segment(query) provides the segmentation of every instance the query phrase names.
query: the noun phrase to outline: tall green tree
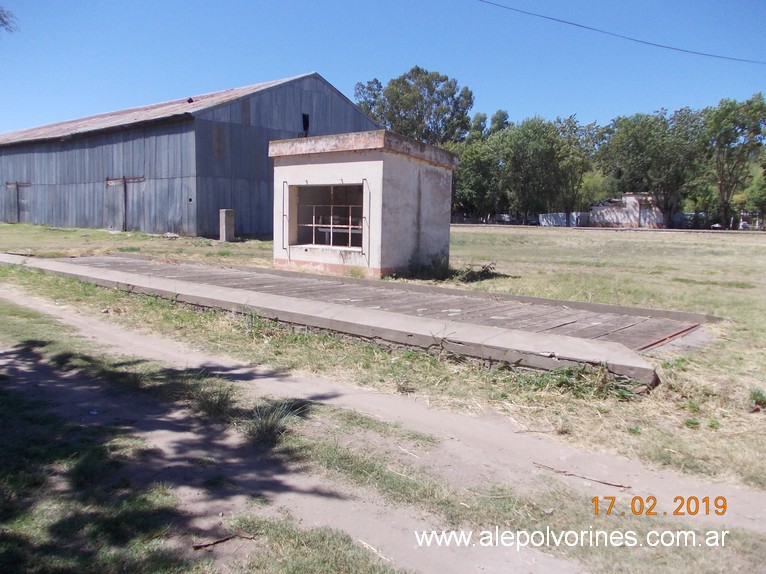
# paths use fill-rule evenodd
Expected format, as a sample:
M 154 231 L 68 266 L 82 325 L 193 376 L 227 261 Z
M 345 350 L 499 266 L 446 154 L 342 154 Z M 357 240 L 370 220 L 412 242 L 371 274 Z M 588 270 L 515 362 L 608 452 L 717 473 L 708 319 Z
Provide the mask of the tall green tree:
M 489 220 L 493 215 L 500 212 L 506 203 L 498 178 L 498 159 L 496 151 L 491 142 L 486 139 L 471 139 L 461 145 L 460 160 L 455 175 L 455 194 L 454 211 L 461 212 L 473 213 L 485 220 Z
M 588 199 L 583 194 L 583 176 L 590 169 L 599 131 L 595 124 L 581 125 L 574 116 L 551 122 L 538 117 L 525 120 L 520 125 L 507 124 L 507 114 L 498 112 L 492 117 L 498 131 L 485 130 L 485 116 L 477 113 L 468 139 L 457 147 L 460 161 L 455 177 L 456 186 L 455 207 L 456 211 L 471 211 L 483 218 L 509 210 L 526 216 L 554 210 L 570 213 L 588 204 Z
M 472 118 L 470 127 L 466 138 L 468 141 L 472 141 L 486 138 L 488 134 L 487 125 L 487 115 L 483 113 L 476 113 Z
M 432 144 L 442 144 L 452 141 L 462 141 L 466 136 L 471 126 L 469 114 L 474 102 L 473 93 L 466 87 L 460 88 L 457 81 L 437 72 L 432 72 L 415 65 L 411 70 L 400 76 L 389 81 L 385 86 L 376 78 L 364 84 L 360 82 L 356 84 L 354 93 L 357 105 L 366 113 L 388 130 Z
M 495 133 L 489 139 L 494 140 L 497 147 L 499 160 L 499 179 L 501 187 L 508 191 L 510 207 L 525 216 L 548 212 L 553 204 L 560 185 L 560 176 L 558 168 L 558 156 L 560 145 L 560 140 L 555 124 L 538 117 L 534 117 Z
M 581 125 L 574 115 L 564 119 L 558 117 L 554 124 L 558 136 L 556 146 L 556 163 L 550 167 L 555 171 L 557 182 L 557 188 L 553 201 L 553 207 L 567 214 L 567 226 L 571 225 L 570 218 L 571 213 L 585 207 L 586 199 L 583 194 L 583 177 L 590 169 L 595 151 L 598 129 L 595 123 L 585 125 Z
M 381 124 L 385 124 L 384 120 L 386 112 L 386 101 L 383 94 L 384 88 L 381 82 L 376 77 L 365 84 L 358 82 L 355 86 L 354 94 L 356 101 L 356 105 L 368 116 Z
M 763 224 L 763 219 L 766 214 L 766 149 L 761 149 L 759 165 L 753 170 L 754 174 L 750 183 L 744 192 L 745 208 L 750 211 L 754 211 L 758 213 L 759 222 Z
M 703 116 L 698 112 L 685 108 L 670 114 L 665 110 L 649 114 L 637 114 L 627 117 L 617 117 L 605 130 L 605 140 L 599 151 L 599 161 L 604 172 L 613 176 L 621 193 L 642 193 L 651 195 L 664 216 L 666 225 L 671 226 L 673 215 L 680 210 L 686 189 L 698 174 L 704 157 Z
M 489 132 L 490 135 L 497 132 L 501 131 L 505 129 L 510 126 L 508 111 L 500 109 L 495 112 L 492 116 L 490 121 Z
M 730 226 L 730 206 L 734 194 L 746 186 L 751 176 L 750 162 L 756 158 L 766 134 L 766 105 L 762 93 L 757 93 L 744 102 L 728 99 L 721 100 L 718 106 L 704 110 L 705 134 L 707 138 L 709 158 L 711 162 L 718 194 L 718 199 L 724 227 Z

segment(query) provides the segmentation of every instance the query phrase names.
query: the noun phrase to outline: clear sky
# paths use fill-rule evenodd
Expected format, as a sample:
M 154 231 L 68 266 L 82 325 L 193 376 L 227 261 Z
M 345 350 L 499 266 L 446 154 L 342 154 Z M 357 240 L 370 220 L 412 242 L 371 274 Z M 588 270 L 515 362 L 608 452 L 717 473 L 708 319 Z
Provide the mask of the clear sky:
M 766 66 L 708 58 L 656 48 L 521 14 L 472 0 L 0 0 L 0 5 L 14 13 L 20 30 L 10 35 L 0 31 L 0 133 L 106 112 L 186 97 L 317 71 L 352 100 L 355 83 L 376 77 L 384 83 L 417 65 L 446 74 L 472 90 L 476 101 L 471 113 L 507 110 L 513 122 L 536 115 L 550 119 L 575 114 L 581 121 L 605 124 L 617 116 L 657 110 L 716 105 L 721 98 L 745 99 L 766 89 Z M 766 62 L 766 0 L 493 0 L 504 5 L 679 48 Z

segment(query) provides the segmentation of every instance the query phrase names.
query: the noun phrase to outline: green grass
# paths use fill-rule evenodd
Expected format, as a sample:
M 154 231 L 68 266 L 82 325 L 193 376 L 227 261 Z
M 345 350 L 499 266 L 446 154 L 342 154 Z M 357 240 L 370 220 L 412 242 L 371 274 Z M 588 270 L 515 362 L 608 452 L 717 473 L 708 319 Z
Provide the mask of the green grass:
M 421 351 L 391 350 L 306 329 L 293 329 L 256 316 L 233 317 L 228 314 L 190 309 L 164 301 L 127 297 L 119 293 L 20 271 L 0 270 L 0 279 L 21 284 L 54 298 L 96 310 L 110 308 L 109 316 L 170 336 L 176 336 L 210 352 L 224 352 L 278 371 L 321 375 L 386 392 L 415 394 L 441 406 L 469 411 L 489 407 L 504 411 L 529 428 L 557 430 L 559 439 L 584 448 L 613 451 L 653 463 L 766 488 L 766 461 L 766 448 L 758 438 L 762 422 L 754 408 L 766 403 L 750 390 L 766 388 L 766 280 L 758 270 L 766 267 L 766 234 L 653 233 L 649 232 L 480 226 L 452 228 L 451 264 L 454 269 L 491 269 L 495 275 L 460 284 L 464 288 L 503 293 L 693 311 L 721 316 L 729 320 L 706 327 L 714 342 L 699 351 L 659 352 L 652 359 L 664 382 L 647 397 L 632 397 L 633 388 L 599 384 L 598 373 L 582 377 L 575 370 L 543 375 L 483 366 L 454 356 L 437 357 Z M 33 226 L 0 226 L 0 246 L 42 252 L 51 249 L 113 249 L 135 240 L 142 253 L 171 258 L 176 248 L 180 257 L 192 259 L 221 250 L 219 242 L 197 238 L 169 240 L 153 237 L 101 236 L 94 230 L 52 230 Z M 701 421 L 718 420 L 719 429 L 703 425 L 693 434 L 683 424 L 690 416 Z M 270 244 L 264 241 L 254 250 L 267 259 Z M 682 457 L 661 455 L 668 448 L 688 454 Z M 237 253 L 245 244 L 235 243 L 225 247 Z M 626 431 L 640 421 L 641 435 Z M 227 257 L 209 260 L 228 263 Z
M 459 491 L 442 480 L 380 451 L 364 439 L 359 430 L 387 437 L 420 439 L 397 427 L 388 428 L 370 417 L 328 409 L 324 413 L 356 438 L 353 451 L 334 440 L 319 439 L 302 431 L 301 416 L 314 416 L 305 403 L 281 400 L 264 403 L 250 417 L 256 420 L 280 409 L 289 419 L 279 416 L 273 454 L 293 461 L 308 462 L 355 484 L 375 490 L 395 504 L 413 506 L 440 517 L 450 527 L 488 527 L 496 525 L 509 529 L 555 528 L 560 529 L 599 527 L 612 530 L 615 524 L 593 517 L 588 498 L 561 487 L 545 488 L 524 497 L 502 486 Z M 66 553 L 71 551 L 71 536 L 105 538 L 112 544 L 99 553 L 103 560 L 84 563 L 84 558 L 66 556 L 73 571 L 174 571 L 179 556 L 163 551 L 161 541 L 168 532 L 166 520 L 173 515 L 173 501 L 166 486 L 154 485 L 144 493 L 136 493 L 120 474 L 130 462 L 129 453 L 141 452 L 142 444 L 113 432 L 108 440 L 99 440 L 86 449 L 79 448 L 79 457 L 64 456 L 73 486 L 82 490 L 97 483 L 96 495 L 87 495 L 88 511 L 50 501 L 40 506 L 42 514 L 24 513 L 24 521 L 44 524 L 45 531 L 64 534 L 50 543 L 44 534 L 31 534 L 30 538 L 44 540 L 46 551 L 64 544 Z M 26 341 L 17 347 L 66 368 L 77 369 L 113 386 L 144 392 L 163 401 L 189 400 L 186 389 L 199 387 L 200 373 L 178 380 L 173 371 L 154 366 L 148 373 L 139 362 L 116 365 L 45 317 L 9 304 L 0 310 L 6 320 L 2 338 Z M 386 572 L 388 567 L 344 535 L 326 529 L 298 530 L 293 523 L 250 515 L 234 523 L 234 527 L 258 535 L 262 551 L 252 554 L 251 569 L 281 572 L 314 571 Z M 730 547 L 709 552 L 692 549 L 648 556 L 644 550 L 621 548 L 602 549 L 561 548 L 555 551 L 580 561 L 592 572 L 650 572 L 660 563 L 671 571 L 715 572 L 727 567 L 732 571 L 757 563 L 766 548 L 763 537 L 736 531 Z M 585 398 L 574 397 L 568 375 L 563 389 L 557 380 L 528 389 L 527 393 L 565 396 L 579 406 L 597 402 L 601 416 L 625 400 L 593 385 L 579 391 Z M 15 473 L 8 486 L 16 496 L 45 485 L 45 472 Z M 620 521 L 620 527 L 642 533 L 655 528 L 679 528 L 683 525 L 637 517 Z M 13 541 L 9 544 L 11 565 L 42 558 Z M 227 477 L 220 475 L 208 478 L 202 486 L 213 492 L 230 487 Z M 228 419 L 239 427 L 248 420 L 241 404 L 226 409 Z M 66 526 L 52 529 L 44 520 L 64 514 Z M 418 353 L 404 352 L 392 355 L 396 360 L 422 361 Z M 99 514 L 91 509 L 93 499 L 111 505 Z M 12 428 L 21 428 L 25 436 L 36 436 L 9 418 Z M 50 429 L 45 429 L 46 448 L 51 448 Z M 675 446 L 691 462 L 696 457 Z M 191 571 L 195 565 L 182 565 L 178 571 Z M 68 441 L 55 440 L 52 444 L 58 449 Z M 467 365 L 438 362 L 456 369 Z M 256 328 L 250 334 L 251 339 L 263 335 Z M 678 409 L 689 413 L 688 403 Z M 23 452 L 36 452 L 25 444 Z M 697 435 L 707 430 L 700 428 L 692 432 Z M 199 314 L 190 308 L 181 312 Z M 303 332 L 302 341 L 312 340 Z
M 453 488 L 443 480 L 365 445 L 357 438 L 354 451 L 341 446 L 338 441 L 303 437 L 297 431 L 279 448 L 289 456 L 299 458 L 325 470 L 333 476 L 360 486 L 375 489 L 393 504 L 413 506 L 441 517 L 444 529 L 471 529 L 475 532 L 486 529 L 545 531 L 548 527 L 555 532 L 574 530 L 634 531 L 640 541 L 652 530 L 694 530 L 701 541 L 706 529 L 692 527 L 677 520 L 645 516 L 621 516 L 618 523 L 613 517 L 595 516 L 590 497 L 560 486 L 552 486 L 543 482 L 536 491 L 523 496 L 502 485 L 466 490 Z M 760 555 L 766 548 L 766 538 L 741 530 L 731 530 L 728 548 L 675 548 L 649 552 L 641 547 L 546 547 L 546 552 L 576 560 L 586 566 L 589 572 L 609 574 L 613 572 L 653 573 L 661 563 L 664 572 L 698 572 L 745 571 L 760 562 Z M 631 495 L 627 493 L 620 501 L 621 508 L 629 508 Z
M 246 568 L 251 572 L 268 572 L 272 574 L 289 574 L 331 572 L 335 574 L 393 574 L 401 570 L 395 570 L 371 552 L 357 544 L 346 534 L 327 528 L 300 529 L 290 520 L 268 520 L 254 515 L 240 516 L 234 522 L 234 526 L 242 531 L 265 541 L 265 548 L 250 555 Z
M 755 406 L 763 408 L 766 408 L 766 392 L 759 388 L 751 389 L 750 395 L 750 399 Z
M 753 404 L 747 380 L 732 380 L 727 373 L 726 387 L 701 379 L 701 363 L 712 350 L 665 358 L 656 362 L 664 382 L 647 396 L 636 395 L 631 381 L 606 378 L 601 370 L 566 369 L 550 372 L 525 371 L 501 367 L 489 368 L 454 355 L 441 358 L 417 349 L 391 349 L 309 329 L 298 329 L 252 314 L 240 315 L 190 307 L 154 297 L 136 296 L 22 268 L 0 267 L 0 280 L 15 283 L 62 302 L 72 303 L 101 315 L 104 308 L 111 310 L 107 317 L 185 341 L 210 353 L 225 353 L 252 363 L 267 366 L 278 372 L 316 374 L 391 393 L 407 391 L 427 398 L 432 404 L 470 411 L 479 403 L 505 411 L 528 428 L 548 429 L 562 440 L 597 450 L 608 449 L 682 471 L 711 477 L 732 476 L 747 484 L 766 489 L 766 455 L 762 441 L 756 440 L 758 423 L 751 413 Z M 151 390 L 155 385 L 134 369 L 122 374 L 118 370 L 91 365 L 92 373 L 109 372 L 109 376 L 122 377 L 127 384 Z M 721 429 L 701 428 L 693 437 L 684 426 L 690 401 L 696 406 L 695 417 L 701 420 L 714 419 L 721 421 Z M 167 372 L 176 386 L 160 385 L 154 392 L 182 396 L 196 386 L 178 386 L 179 376 L 194 384 L 196 373 Z M 73 362 L 89 367 L 75 356 L 63 355 L 63 367 Z M 625 430 L 640 420 L 641 435 Z M 666 456 L 666 449 L 687 454 Z M 44 339 L 43 332 L 28 338 Z M 717 344 L 729 345 L 728 338 Z M 751 450 L 742 449 L 743 440 Z
M 282 442 L 290 430 L 290 424 L 295 418 L 308 414 L 310 402 L 291 399 L 279 399 L 277 400 L 265 400 L 254 405 L 249 416 L 238 422 L 237 426 L 250 441 L 258 445 L 273 447 Z
M 184 516 L 176 510 L 176 501 L 165 484 L 152 484 L 145 489 L 131 482 L 131 465 L 152 450 L 122 427 L 85 427 L 70 424 L 45 411 L 44 403 L 27 401 L 21 394 L 0 390 L 0 494 L 0 572 L 183 573 L 212 571 L 205 560 L 186 560 L 175 550 L 167 547 L 166 541 L 184 522 Z M 113 392 L 139 391 L 166 403 L 185 402 L 201 416 L 222 418 L 242 429 L 251 420 L 246 419 L 233 384 L 193 371 L 177 371 L 160 365 L 103 354 L 93 344 L 73 335 L 71 331 L 45 315 L 0 300 L 0 311 L 5 325 L 0 342 L 33 363 L 46 362 L 64 371 L 76 371 Z M 287 521 L 251 517 L 243 524 L 278 534 L 293 533 L 286 538 L 273 537 L 258 541 L 262 551 L 284 565 L 357 565 L 349 571 L 380 573 L 394 571 L 342 534 L 323 529 L 301 533 Z M 284 400 L 260 403 L 252 409 L 254 419 L 268 413 L 283 412 L 294 418 L 309 411 L 306 401 Z M 214 493 L 233 486 L 233 481 L 220 473 L 203 480 L 202 487 Z M 67 488 L 55 488 L 51 478 L 60 476 Z M 193 461 L 203 467 L 215 464 L 210 458 Z M 2 380 L 13 381 L 12 368 Z M 285 546 L 290 540 L 299 545 L 291 549 Z M 256 496 L 255 503 L 262 505 L 263 499 Z M 258 572 L 257 560 L 251 568 Z M 273 435 L 278 438 L 284 429 Z
M 322 411 L 329 413 L 333 420 L 346 432 L 353 433 L 360 431 L 370 431 L 387 438 L 402 439 L 421 445 L 435 445 L 439 443 L 439 439 L 435 436 L 405 428 L 397 424 L 382 421 L 371 416 L 363 414 L 353 410 L 324 406 L 318 408 Z
M 689 429 L 695 429 L 693 430 L 699 429 L 701 425 L 701 421 L 699 419 L 695 418 L 689 418 L 684 421 L 684 426 Z
M 0 299 L 0 313 L 5 321 L 5 332 L 0 334 L 0 343 L 15 345 L 17 352 L 23 353 L 36 360 L 48 362 L 63 372 L 75 371 L 89 378 L 110 381 L 112 388 L 125 391 L 140 390 L 161 399 L 186 404 L 195 411 L 212 418 L 225 420 L 236 413 L 236 390 L 234 386 L 220 378 L 208 376 L 205 371 L 169 368 L 154 362 L 136 358 L 116 357 L 96 350 L 86 341 L 74 335 L 72 331 L 60 325 L 52 318 L 12 304 Z
M 110 427 L 88 428 L 70 424 L 47 412 L 43 403 L 26 400 L 20 393 L 0 390 L 0 483 L 2 498 L 0 505 L 0 572 L 114 573 L 123 572 L 197 572 L 205 569 L 203 564 L 185 560 L 165 545 L 170 527 L 178 517 L 173 498 L 162 485 L 155 484 L 145 488 L 134 488 L 123 471 L 140 447 L 122 429 Z M 66 488 L 52 488 L 53 484 L 61 482 Z
M 105 230 L 93 229 L 59 228 L 26 224 L 0 224 L 0 249 L 6 252 L 43 257 L 59 257 L 97 255 L 112 253 L 139 253 L 144 256 L 152 256 L 175 259 L 208 261 L 212 258 L 229 263 L 269 265 L 272 257 L 272 242 L 249 238 L 226 244 L 226 248 L 222 250 L 220 242 L 199 237 L 180 237 L 168 238 L 161 235 L 153 235 L 135 231 L 118 233 L 111 233 Z
M 184 394 L 191 404 L 193 410 L 213 419 L 228 420 L 233 414 L 236 408 L 236 390 L 235 386 L 219 379 L 200 375 L 201 381 L 195 384 L 190 384 L 188 391 Z
M 757 287 L 754 283 L 743 281 L 703 281 L 687 278 L 674 278 L 673 280 L 680 283 L 695 285 L 705 285 L 739 289 L 753 289 Z

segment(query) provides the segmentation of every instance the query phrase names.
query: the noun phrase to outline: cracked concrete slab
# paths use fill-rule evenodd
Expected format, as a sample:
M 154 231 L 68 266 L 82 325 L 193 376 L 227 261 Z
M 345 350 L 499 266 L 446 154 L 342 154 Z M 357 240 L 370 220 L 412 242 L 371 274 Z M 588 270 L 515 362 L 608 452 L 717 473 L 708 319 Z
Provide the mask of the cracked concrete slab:
M 396 312 L 315 298 L 319 291 L 316 277 L 309 277 L 311 297 L 301 296 L 300 277 L 273 275 L 275 281 L 294 285 L 278 294 L 259 289 L 259 282 L 253 281 L 252 287 L 242 288 L 242 278 L 247 272 L 184 264 L 165 264 L 137 259 L 134 266 L 126 265 L 127 257 L 82 258 L 63 261 L 0 254 L 0 264 L 19 265 L 70 276 L 83 281 L 136 293 L 150 294 L 191 304 L 240 312 L 251 310 L 265 317 L 366 338 L 425 348 L 439 347 L 451 352 L 487 360 L 506 362 L 518 366 L 547 370 L 577 364 L 602 365 L 615 375 L 627 376 L 648 385 L 656 385 L 657 375 L 651 363 L 622 343 L 601 338 L 585 338 L 542 331 L 516 329 L 495 321 L 482 323 L 480 317 L 461 317 L 457 314 L 443 313 L 434 316 L 414 316 L 411 311 L 413 298 L 417 291 L 404 288 L 403 299 L 408 304 Z M 464 291 L 453 294 L 419 293 L 427 306 L 429 299 L 438 299 L 440 309 L 474 305 L 477 301 Z M 531 324 L 546 326 L 557 324 L 545 317 L 552 311 L 540 308 L 541 319 Z M 368 282 L 357 286 L 368 299 L 377 285 Z M 534 303 L 527 303 L 523 315 L 528 318 L 537 311 Z M 248 273 L 269 276 L 270 270 L 251 269 Z M 451 306 L 442 297 L 465 297 Z M 396 290 L 387 286 L 379 292 L 396 294 Z M 222 279 L 235 283 L 238 287 L 228 286 Z M 628 315 L 627 323 L 633 323 L 634 315 Z M 397 308 L 395 303 L 382 308 Z M 518 308 L 519 302 L 512 301 L 513 307 Z M 337 277 L 327 280 L 337 284 Z

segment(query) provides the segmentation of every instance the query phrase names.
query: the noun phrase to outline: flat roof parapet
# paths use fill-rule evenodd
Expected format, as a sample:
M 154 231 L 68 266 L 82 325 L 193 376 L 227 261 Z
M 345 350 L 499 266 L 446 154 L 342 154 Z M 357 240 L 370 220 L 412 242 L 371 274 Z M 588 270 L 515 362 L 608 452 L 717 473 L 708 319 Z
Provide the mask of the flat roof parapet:
M 454 170 L 457 165 L 457 156 L 443 149 L 385 130 L 370 131 L 328 135 L 273 141 L 269 145 L 269 157 L 284 157 L 330 153 L 372 150 L 381 150 L 409 156 L 431 164 Z

